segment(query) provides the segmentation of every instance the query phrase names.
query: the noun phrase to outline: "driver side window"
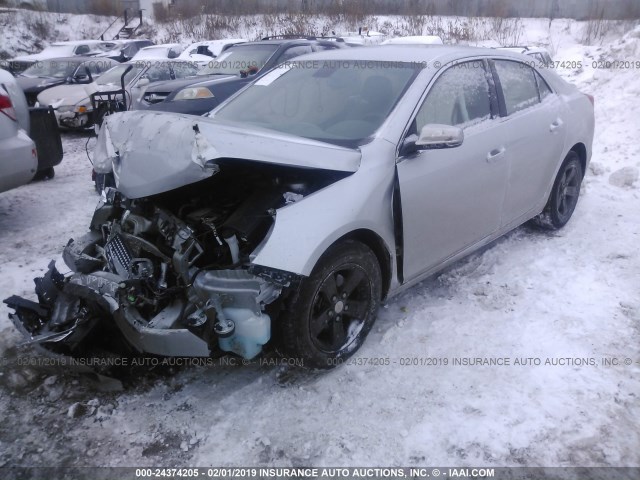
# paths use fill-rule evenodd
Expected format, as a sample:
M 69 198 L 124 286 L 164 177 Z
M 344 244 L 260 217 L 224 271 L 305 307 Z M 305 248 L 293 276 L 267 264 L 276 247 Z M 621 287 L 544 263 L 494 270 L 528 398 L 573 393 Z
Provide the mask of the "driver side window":
M 419 133 L 426 124 L 439 124 L 466 127 L 491 118 L 490 91 L 483 61 L 472 61 L 452 66 L 439 77 L 429 92 L 416 117 L 415 124 L 415 132 Z

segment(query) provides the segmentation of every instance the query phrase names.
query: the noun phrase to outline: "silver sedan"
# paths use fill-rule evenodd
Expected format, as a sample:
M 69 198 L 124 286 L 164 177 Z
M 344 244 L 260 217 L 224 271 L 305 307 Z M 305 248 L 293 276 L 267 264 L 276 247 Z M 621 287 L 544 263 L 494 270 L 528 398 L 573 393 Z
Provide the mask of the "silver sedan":
M 38 159 L 35 144 L 28 135 L 30 126 L 29 115 L 26 99 L 15 78 L 8 72 L 0 69 L 0 193 L 30 182 L 36 173 L 38 165 Z
M 66 246 L 63 257 L 73 273 L 64 277 L 53 266 L 39 285 L 39 304 L 16 297 L 6 300 L 16 311 L 14 322 L 36 342 L 73 346 L 85 341 L 95 325 L 115 325 L 134 350 L 161 355 L 207 356 L 230 352 L 251 360 L 269 343 L 310 367 L 330 368 L 354 353 L 371 330 L 380 301 L 409 287 L 528 221 L 547 229 L 561 229 L 572 216 L 591 155 L 594 127 L 593 100 L 550 71 L 531 64 L 527 57 L 505 51 L 457 47 L 385 46 L 318 53 L 301 57 L 265 75 L 212 112 L 208 118 L 152 112 L 130 112 L 110 116 L 100 133 L 93 167 L 101 173 L 114 173 L 117 189 L 108 189 L 94 216 L 90 233 Z

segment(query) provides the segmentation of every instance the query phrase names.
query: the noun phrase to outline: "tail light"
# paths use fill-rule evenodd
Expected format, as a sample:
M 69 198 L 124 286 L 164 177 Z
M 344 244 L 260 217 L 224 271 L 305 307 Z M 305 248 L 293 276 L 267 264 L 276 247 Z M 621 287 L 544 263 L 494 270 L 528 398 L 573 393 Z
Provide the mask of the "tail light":
M 595 101 L 594 96 L 589 94 L 585 94 L 585 95 L 590 101 L 593 107 L 594 105 L 595 107 Z
M 14 121 L 17 121 L 17 116 L 11 100 L 7 95 L 0 93 L 0 112 L 8 117 Z

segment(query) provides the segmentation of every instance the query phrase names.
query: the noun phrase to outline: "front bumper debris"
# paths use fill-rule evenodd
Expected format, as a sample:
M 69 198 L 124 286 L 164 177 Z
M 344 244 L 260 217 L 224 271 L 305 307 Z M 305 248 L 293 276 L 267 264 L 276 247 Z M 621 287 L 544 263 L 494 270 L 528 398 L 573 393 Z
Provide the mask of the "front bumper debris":
M 171 323 L 170 313 L 180 313 L 181 309 L 179 302 L 164 310 L 150 322 L 145 322 L 133 307 L 120 307 L 119 302 L 120 296 L 126 294 L 126 288 L 117 275 L 104 272 L 95 272 L 91 274 L 75 273 L 66 278 L 57 271 L 54 262 L 50 263 L 48 272 L 41 278 L 35 279 L 38 303 L 14 295 L 3 302 L 16 311 L 9 316 L 16 327 L 27 339 L 26 344 L 38 344 L 42 345 L 63 344 L 72 353 L 101 321 L 112 322 L 120 330 L 126 339 L 138 352 L 169 356 L 209 356 L 209 348 L 207 343 L 186 329 L 164 328 Z

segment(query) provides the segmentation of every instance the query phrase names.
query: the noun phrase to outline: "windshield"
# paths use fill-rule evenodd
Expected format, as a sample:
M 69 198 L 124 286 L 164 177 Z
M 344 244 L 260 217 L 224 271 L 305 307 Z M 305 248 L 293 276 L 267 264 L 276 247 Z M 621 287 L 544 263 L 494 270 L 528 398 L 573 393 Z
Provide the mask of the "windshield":
M 268 73 L 215 113 L 215 118 L 254 126 L 335 144 L 353 147 L 361 144 L 381 126 L 414 78 L 420 66 L 416 64 L 393 62 L 371 62 L 310 60 L 285 64 Z
M 198 72 L 198 75 L 239 75 L 241 71 L 247 71 L 251 69 L 258 71 L 263 68 L 266 63 L 278 47 L 277 45 L 253 45 L 232 47 L 211 61 Z
M 146 67 L 143 65 L 132 65 L 122 64 L 111 69 L 101 76 L 96 82 L 99 85 L 121 85 L 121 78 L 125 71 L 131 66 L 132 68 L 130 72 L 128 72 L 125 78 L 125 85 L 127 85 Z
M 36 63 L 22 73 L 23 76 L 30 77 L 37 77 L 52 78 L 65 79 L 73 74 L 80 62 L 76 62 L 64 60 L 45 60 Z

